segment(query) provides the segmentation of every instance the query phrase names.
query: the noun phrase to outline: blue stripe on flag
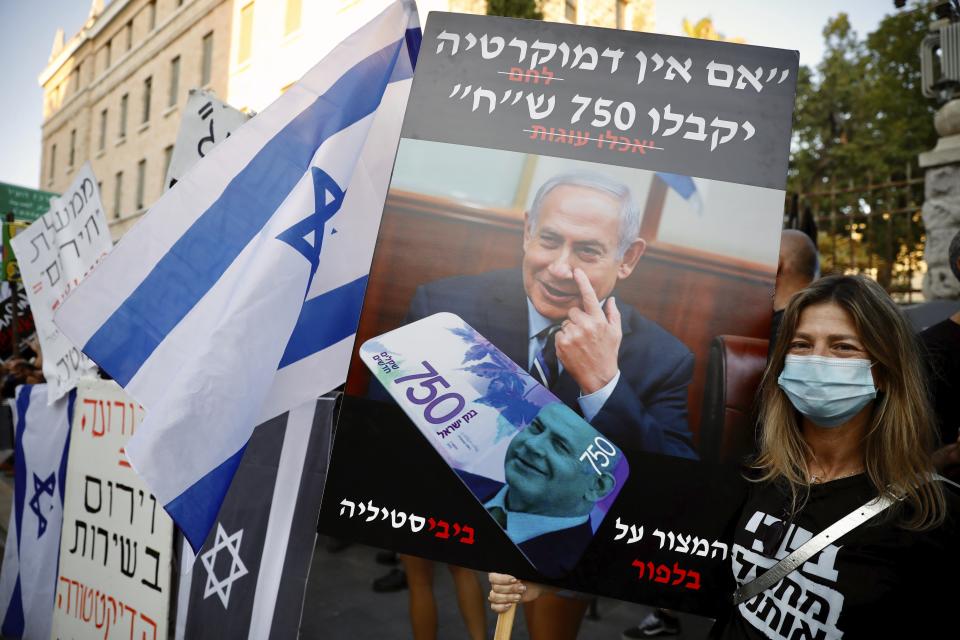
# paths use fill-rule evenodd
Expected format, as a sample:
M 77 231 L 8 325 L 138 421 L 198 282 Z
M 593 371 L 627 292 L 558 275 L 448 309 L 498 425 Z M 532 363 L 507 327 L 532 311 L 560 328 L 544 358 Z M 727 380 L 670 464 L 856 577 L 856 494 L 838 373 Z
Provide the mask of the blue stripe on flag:
M 14 503 L 18 551 L 21 547 L 21 533 L 27 480 L 26 475 L 26 462 L 23 444 L 23 438 L 26 426 L 26 416 L 30 403 L 33 385 L 23 385 L 16 400 L 17 416 L 18 417 L 15 440 L 15 453 L 14 464 L 15 470 Z
M 195 552 L 199 552 L 215 522 L 221 505 L 243 456 L 247 444 L 217 467 L 208 473 L 169 503 L 163 506 L 181 530 Z
M 8 608 L 1 627 L 0 628 L 0 634 L 6 638 L 21 638 L 25 629 L 25 622 L 22 599 L 21 582 L 20 576 L 18 575 Z
M 67 420 L 67 432 L 64 447 L 61 458 L 57 477 L 61 506 L 63 506 L 65 498 L 65 491 L 67 462 L 70 445 L 73 417 L 74 406 L 77 394 L 76 387 L 68 393 Z
M 405 33 L 405 37 L 407 50 L 411 67 L 415 69 L 422 40 L 422 30 L 417 26 L 416 28 L 408 28 Z
M 174 244 L 136 289 L 104 323 L 83 347 L 83 351 L 124 387 L 166 336 L 210 289 L 257 233 L 261 230 L 307 169 L 316 150 L 327 139 L 375 111 L 398 58 L 402 41 L 398 40 L 363 60 L 341 76 L 330 89 L 280 131 L 233 179 L 220 197 Z
M 696 193 L 696 186 L 692 178 L 688 176 L 677 174 L 658 172 L 655 174 L 671 188 L 687 201 Z
M 282 368 L 320 351 L 356 333 L 357 325 L 361 310 L 368 277 L 364 275 L 349 283 L 306 301 L 303 306 L 278 368 Z

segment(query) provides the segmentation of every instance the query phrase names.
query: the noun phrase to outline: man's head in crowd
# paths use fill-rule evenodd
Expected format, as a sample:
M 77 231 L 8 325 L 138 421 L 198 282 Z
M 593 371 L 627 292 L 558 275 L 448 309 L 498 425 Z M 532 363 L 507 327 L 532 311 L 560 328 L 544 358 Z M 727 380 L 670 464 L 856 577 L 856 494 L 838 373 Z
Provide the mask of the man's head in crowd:
M 596 502 L 609 495 L 616 487 L 613 471 L 621 454 L 608 457 L 607 465 L 603 467 L 603 457 L 598 463 L 601 473 L 597 473 L 587 458 L 580 458 L 592 446 L 596 450 L 595 438 L 600 435 L 571 410 L 560 403 L 545 406 L 530 425 L 520 431 L 509 444 L 505 458 L 505 475 L 507 487 L 507 505 L 510 510 L 556 517 L 570 517 L 586 515 L 592 510 Z
M 538 312 L 549 319 L 558 320 L 566 318 L 571 308 L 583 308 L 573 270 L 578 267 L 585 272 L 600 301 L 610 295 L 618 281 L 629 276 L 645 250 L 645 242 L 639 238 L 640 214 L 627 186 L 603 176 L 586 174 L 565 174 L 550 179 L 540 187 L 525 218 L 523 272 L 523 282 L 528 297 Z
M 810 285 L 819 275 L 819 260 L 817 250 L 813 242 L 807 234 L 797 230 L 790 229 L 782 231 L 776 281 L 773 309 L 777 311 L 784 309 L 794 294 Z

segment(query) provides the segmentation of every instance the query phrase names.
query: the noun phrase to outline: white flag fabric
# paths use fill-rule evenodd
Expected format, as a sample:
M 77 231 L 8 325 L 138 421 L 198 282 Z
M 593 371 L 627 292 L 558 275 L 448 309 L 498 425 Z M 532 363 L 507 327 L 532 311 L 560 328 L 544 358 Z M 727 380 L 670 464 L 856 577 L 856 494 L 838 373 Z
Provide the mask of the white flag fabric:
M 72 393 L 51 405 L 47 404 L 47 384 L 20 386 L 17 390 L 15 413 L 15 477 L 14 498 L 0 578 L 0 633 L 3 637 L 48 640 L 50 636 L 57 578 L 57 565 L 62 524 L 64 488 L 69 441 L 70 419 L 74 397 Z
M 420 37 L 414 3 L 395 1 L 331 52 L 275 102 L 217 146 L 160 199 L 78 290 L 63 303 L 55 319 L 63 331 L 146 408 L 146 420 L 125 449 L 132 465 L 197 550 L 208 535 L 255 424 L 323 394 L 344 382 Z
M 53 402 L 75 387 L 80 378 L 93 372 L 93 364 L 62 334 L 54 323 L 54 313 L 64 299 L 104 257 L 113 246 L 96 179 L 89 163 L 85 163 L 63 195 L 51 200 L 51 209 L 9 241 L 16 256 L 27 296 L 30 303 L 43 356 L 43 372 L 48 385 L 48 403 Z

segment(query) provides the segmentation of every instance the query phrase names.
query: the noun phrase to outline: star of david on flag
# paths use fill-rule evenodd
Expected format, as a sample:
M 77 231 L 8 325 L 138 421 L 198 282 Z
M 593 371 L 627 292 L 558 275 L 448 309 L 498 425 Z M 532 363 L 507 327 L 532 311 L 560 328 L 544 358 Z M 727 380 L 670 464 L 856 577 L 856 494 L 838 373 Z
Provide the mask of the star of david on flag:
M 211 549 L 200 556 L 207 573 L 207 579 L 204 592 L 205 599 L 214 594 L 218 596 L 225 610 L 229 608 L 229 601 L 232 584 L 249 573 L 239 554 L 243 531 L 243 528 L 228 536 L 218 521 L 215 544 Z M 217 557 L 221 550 L 225 550 L 231 557 L 231 562 L 228 574 L 221 579 L 217 576 L 215 568 Z
M 46 530 L 47 526 L 47 519 L 42 510 L 40 500 L 41 496 L 45 494 L 53 498 L 56 481 L 55 474 L 51 473 L 46 480 L 41 479 L 35 472 L 33 476 L 34 493 L 29 503 L 30 509 L 34 513 L 38 520 L 38 529 L 37 538 L 42 537 Z
M 346 39 L 277 100 L 214 147 L 157 201 L 103 262 L 62 304 L 55 319 L 62 332 L 145 407 L 147 416 L 125 449 L 131 464 L 197 551 L 211 530 L 254 426 L 332 390 L 344 382 L 420 39 L 416 9 L 412 0 L 376 0 L 352 7 L 352 16 L 368 16 L 370 21 Z
M 345 194 L 329 174 L 317 167 L 311 167 L 314 192 L 314 213 L 278 235 L 277 238 L 287 243 L 307 259 L 311 266 L 310 280 L 312 281 L 319 264 L 326 224 L 341 208 Z

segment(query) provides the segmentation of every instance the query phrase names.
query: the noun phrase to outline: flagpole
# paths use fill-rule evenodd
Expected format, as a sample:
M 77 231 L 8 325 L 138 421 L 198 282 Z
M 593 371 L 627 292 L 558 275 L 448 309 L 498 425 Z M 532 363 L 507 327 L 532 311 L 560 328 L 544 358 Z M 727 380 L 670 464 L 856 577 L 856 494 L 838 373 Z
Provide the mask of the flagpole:
M 506 611 L 499 614 L 497 620 L 494 637 L 494 640 L 510 640 L 512 629 L 517 608 L 516 604 Z

